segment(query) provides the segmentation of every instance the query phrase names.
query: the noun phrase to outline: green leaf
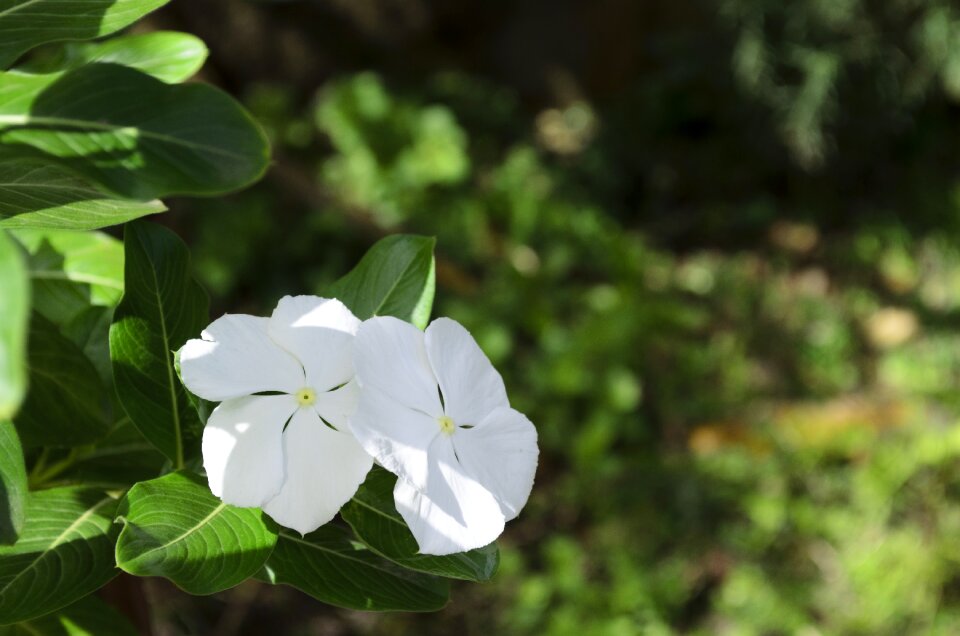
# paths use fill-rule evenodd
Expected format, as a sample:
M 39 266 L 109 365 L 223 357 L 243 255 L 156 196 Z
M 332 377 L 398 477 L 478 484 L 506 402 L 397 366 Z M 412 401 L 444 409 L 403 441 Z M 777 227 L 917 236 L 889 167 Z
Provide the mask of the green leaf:
M 93 364 L 105 386 L 113 386 L 112 371 L 109 349 L 109 330 L 113 315 L 113 307 L 89 306 L 61 326 L 61 333 L 79 347 L 86 357 Z
M 102 586 L 116 574 L 113 557 L 116 529 L 112 522 L 118 502 L 99 491 L 80 488 L 58 488 L 31 493 L 27 501 L 26 521 L 22 535 L 16 545 L 0 548 L 0 623 L 6 624 L 29 620 L 67 606 Z
M 0 319 L 0 420 L 9 419 L 17 410 L 24 396 L 26 389 L 27 374 L 25 365 L 30 293 L 26 267 L 20 249 L 4 232 L 0 230 Z
M 28 228 L 82 230 L 97 229 L 123 223 L 136 218 L 165 211 L 165 206 L 159 201 L 140 202 L 119 200 L 99 190 L 64 168 L 35 160 L 13 161 L 0 161 L 0 228 Z
M 0 68 L 6 68 L 21 55 L 32 48 L 45 43 L 68 40 L 94 39 L 122 29 L 148 13 L 166 4 L 169 0 L 83 0 L 79 7 L 77 0 L 4 0 L 0 5 Z
M 393 496 L 396 477 L 382 468 L 374 467 L 351 501 L 342 508 L 341 515 L 350 525 L 358 537 L 375 552 L 407 568 L 448 577 L 476 581 L 487 581 L 494 575 L 499 563 L 499 552 L 495 543 L 482 548 L 463 553 L 446 556 L 432 556 L 419 554 L 419 549 L 415 539 L 396 509 Z
M 35 313 L 31 320 L 29 351 L 30 389 L 22 408 L 13 419 L 25 446 L 70 446 L 88 443 L 105 435 L 109 429 L 109 396 L 94 367 L 77 345 L 62 335 L 56 325 Z
M 61 484 L 82 484 L 107 489 L 123 490 L 138 482 L 152 479 L 160 475 L 165 464 L 168 460 L 149 443 L 143 437 L 127 418 L 123 418 L 94 448 L 83 450 L 78 457 L 54 482 Z
M 177 236 L 161 226 L 140 221 L 126 225 L 125 235 L 125 294 L 115 313 L 110 332 L 110 346 L 114 377 L 120 402 L 134 424 L 149 441 L 174 462 L 175 468 L 183 467 L 185 459 L 198 454 L 202 425 L 175 373 L 174 354 L 189 338 L 197 337 L 208 322 L 208 300 L 206 294 L 191 276 L 189 250 Z
M 380 240 L 364 256 L 355 268 L 325 291 L 326 296 L 337 298 L 350 308 L 358 318 L 365 319 L 380 315 L 394 316 L 412 323 L 423 329 L 428 322 L 435 292 L 435 268 L 433 251 L 436 239 L 409 235 L 395 235 Z
M 71 43 L 64 46 L 59 56 L 50 60 L 42 60 L 17 68 L 35 73 L 47 73 L 73 69 L 89 63 L 113 63 L 137 69 L 168 83 L 177 83 L 189 79 L 201 68 L 209 52 L 201 39 L 189 34 L 170 31 L 157 31 L 149 33 L 126 35 L 95 43 Z
M 161 576 L 169 579 L 182 589 L 192 594 L 209 594 L 233 587 L 258 572 L 269 556 L 277 540 L 276 526 L 257 508 L 238 508 L 224 503 L 212 495 L 203 479 L 186 471 L 179 471 L 154 480 L 137 484 L 127 494 L 118 512 L 123 527 L 116 546 L 116 562 L 122 570 L 138 576 Z
M 5 627 L 0 627 L 0 636 L 137 636 L 137 631 L 117 610 L 95 596 L 90 595 L 73 604 L 54 613 L 28 621 Z
M 379 611 L 434 611 L 442 608 L 448 601 L 449 588 L 446 580 L 406 570 L 378 556 L 352 540 L 347 530 L 328 524 L 302 538 L 290 530 L 281 530 L 279 539 L 262 575 L 269 583 L 290 585 L 325 603 L 352 609 Z
M 118 303 L 123 291 L 124 250 L 121 242 L 105 234 L 97 232 L 77 232 L 57 230 L 18 230 L 11 233 L 28 251 L 28 265 L 33 283 L 33 309 L 55 323 L 63 326 L 93 305 L 110 308 Z
M 0 544 L 10 545 L 16 541 L 23 528 L 25 502 L 27 495 L 27 480 L 23 452 L 15 429 L 12 422 L 0 420 Z
M 137 70 L 113 64 L 91 64 L 63 73 L 36 75 L 14 72 L 0 73 L 0 142 L 6 155 L 16 158 L 41 157 L 57 162 L 124 197 L 146 200 L 173 194 L 214 195 L 241 188 L 259 179 L 267 167 L 269 149 L 265 134 L 245 110 L 227 94 L 206 84 L 170 85 Z

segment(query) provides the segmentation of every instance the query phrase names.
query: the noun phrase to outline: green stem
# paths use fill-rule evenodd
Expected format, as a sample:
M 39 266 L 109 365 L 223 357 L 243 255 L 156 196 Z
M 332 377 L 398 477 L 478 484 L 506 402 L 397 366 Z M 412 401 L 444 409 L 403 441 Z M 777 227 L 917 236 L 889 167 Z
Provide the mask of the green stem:
M 67 456 L 63 459 L 47 467 L 45 465 L 46 459 L 48 455 L 48 449 L 45 448 L 29 477 L 29 486 L 32 489 L 42 486 L 74 465 L 78 459 L 82 456 L 81 449 L 77 448 L 71 449 Z

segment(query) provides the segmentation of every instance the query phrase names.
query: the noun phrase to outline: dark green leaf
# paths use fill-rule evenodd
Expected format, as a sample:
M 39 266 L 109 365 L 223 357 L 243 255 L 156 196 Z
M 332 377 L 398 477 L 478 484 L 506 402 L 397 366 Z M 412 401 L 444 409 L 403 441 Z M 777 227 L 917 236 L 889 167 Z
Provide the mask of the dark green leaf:
M 33 619 L 71 604 L 102 586 L 116 574 L 113 556 L 116 528 L 113 524 L 117 502 L 99 491 L 79 488 L 58 488 L 31 493 L 27 501 L 26 522 L 21 537 L 14 546 L 0 547 L 0 623 L 7 624 Z
M 121 404 L 135 425 L 149 441 L 174 462 L 175 467 L 182 467 L 186 459 L 198 453 L 202 425 L 174 370 L 174 354 L 189 338 L 197 337 L 208 322 L 208 301 L 205 291 L 191 278 L 189 250 L 177 236 L 161 226 L 141 221 L 127 224 L 125 234 L 125 294 L 115 313 L 110 332 L 110 345 L 115 383 Z
M 103 488 L 120 490 L 128 488 L 137 482 L 152 479 L 160 475 L 164 466 L 168 460 L 149 443 L 143 437 L 127 418 L 123 418 L 103 439 L 98 441 L 95 447 L 83 450 L 68 469 L 62 472 L 54 482 L 62 484 L 81 484 Z
M 33 285 L 33 309 L 57 325 L 65 325 L 91 306 L 111 307 L 117 304 L 123 292 L 124 249 L 121 242 L 103 233 L 50 230 L 17 230 L 11 233 L 29 252 L 28 265 Z
M 77 0 L 6 0 L 0 4 L 0 68 L 6 68 L 22 54 L 38 45 L 50 42 L 97 38 L 122 29 L 146 14 L 165 4 L 169 0 L 83 0 L 79 7 Z
M 0 636 L 137 636 L 137 631 L 117 610 L 95 596 L 90 595 L 73 604 L 54 613 L 28 621 L 0 628 Z
M 159 201 L 122 201 L 104 193 L 62 167 L 33 160 L 9 161 L 0 162 L 0 228 L 28 228 L 82 230 L 97 229 L 119 224 L 147 215 L 162 212 L 167 208 Z
M 277 540 L 276 526 L 257 508 L 235 508 L 212 496 L 203 478 L 182 470 L 151 481 L 136 484 L 127 494 L 117 513 L 124 526 L 116 545 L 116 562 L 121 569 L 138 576 L 161 576 L 171 580 L 182 589 L 193 594 L 209 594 L 235 586 L 260 570 L 269 556 Z
M 214 195 L 243 187 L 260 178 L 267 167 L 269 150 L 265 135 L 246 111 L 224 92 L 204 84 L 170 85 L 137 70 L 113 64 L 91 64 L 64 73 L 33 75 L 11 72 L 0 74 L 0 142 L 7 157 L 42 157 L 53 160 L 123 196 L 143 200 L 174 194 Z
M 25 501 L 27 496 L 27 480 L 23 452 L 15 429 L 12 422 L 0 420 L 0 544 L 13 544 L 23 529 Z
M 325 296 L 337 298 L 350 308 L 358 318 L 365 319 L 379 315 L 395 316 L 424 328 L 429 320 L 435 289 L 435 269 L 433 251 L 436 239 L 409 235 L 396 235 L 382 239 L 369 250 L 354 269 L 325 291 Z
M 378 556 L 351 539 L 349 531 L 329 524 L 302 538 L 291 530 L 281 530 L 280 537 L 263 573 L 263 578 L 271 583 L 290 585 L 325 603 L 352 609 L 379 611 L 434 611 L 442 608 L 448 601 L 448 583 L 443 579 L 406 570 Z
M 70 446 L 88 443 L 105 435 L 109 429 L 109 396 L 94 367 L 77 345 L 62 335 L 56 326 L 38 314 L 34 314 L 31 320 L 29 352 L 30 388 L 26 401 L 14 420 L 24 445 Z
M 499 552 L 495 544 L 463 553 L 446 556 L 434 556 L 419 554 L 419 549 L 415 539 L 396 509 L 393 494 L 396 476 L 376 466 L 369 474 L 351 501 L 342 508 L 341 515 L 351 526 L 359 538 L 375 552 L 407 568 L 448 577 L 477 581 L 488 581 L 496 571 L 499 561 Z
M 61 326 L 61 333 L 79 347 L 94 366 L 105 386 L 112 386 L 112 371 L 109 350 L 109 330 L 113 315 L 113 307 L 90 306 L 86 308 Z
M 0 314 L 0 420 L 9 419 L 17 410 L 25 394 L 27 378 L 25 361 L 30 297 L 30 292 L 26 266 L 19 247 L 0 229 Z

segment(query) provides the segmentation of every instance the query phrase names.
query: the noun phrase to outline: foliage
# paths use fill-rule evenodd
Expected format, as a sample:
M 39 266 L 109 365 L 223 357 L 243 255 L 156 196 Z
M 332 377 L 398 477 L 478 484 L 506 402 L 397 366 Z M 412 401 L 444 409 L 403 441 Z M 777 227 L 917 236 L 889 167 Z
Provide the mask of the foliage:
M 189 250 L 173 232 L 141 217 L 167 210 L 157 198 L 174 194 L 213 195 L 238 190 L 262 177 L 270 151 L 263 131 L 232 97 L 203 83 L 179 84 L 197 72 L 208 52 L 200 39 L 173 31 L 50 46 L 0 74 L 0 367 L 0 622 L 13 633 L 133 632 L 123 618 L 90 596 L 122 570 L 138 577 L 164 577 L 191 594 L 212 594 L 254 578 L 295 587 L 329 604 L 368 610 L 438 610 L 448 602 L 448 577 L 487 580 L 499 561 L 495 544 L 462 556 L 419 558 L 407 540 L 403 520 L 380 509 L 384 493 L 367 491 L 352 519 L 361 532 L 340 521 L 301 538 L 282 530 L 259 509 L 230 507 L 215 497 L 200 474 L 198 440 L 211 405 L 190 394 L 180 383 L 175 352 L 210 322 L 207 294 L 194 279 Z M 392 315 L 424 325 L 432 309 L 435 280 L 432 238 L 399 235 L 380 242 L 330 289 L 360 316 Z M 134 0 L 90 4 L 81 17 L 60 2 L 16 1 L 0 10 L 0 67 L 6 67 L 35 46 L 65 39 L 88 40 L 117 31 L 165 2 Z M 122 241 L 94 230 L 125 223 Z M 390 517 L 389 527 L 371 523 L 370 514 Z
M 437 309 L 467 324 L 513 388 L 510 398 L 540 426 L 543 462 L 531 503 L 502 544 L 497 578 L 483 586 L 453 583 L 457 603 L 431 618 L 393 614 L 365 622 L 335 614 L 351 631 L 404 634 L 953 634 L 959 630 L 957 531 L 960 340 L 955 333 L 960 284 L 955 143 L 959 48 L 957 9 L 944 0 L 902 2 L 719 0 L 711 3 L 555 3 L 548 11 L 489 3 L 455 23 L 447 13 L 430 14 L 440 35 L 406 30 L 387 2 L 329 3 L 374 33 L 358 47 L 356 28 L 338 13 L 335 38 L 318 37 L 316 19 L 289 20 L 297 3 L 260 3 L 265 22 L 330 48 L 302 63 L 327 70 L 378 68 L 291 87 L 290 73 L 240 69 L 251 57 L 215 69 L 240 91 L 276 147 L 277 169 L 257 188 L 223 199 L 169 201 L 178 231 L 191 246 L 195 277 L 211 291 L 214 313 L 244 307 L 266 309 L 283 293 L 347 291 L 334 281 L 355 264 L 375 237 L 397 230 L 436 237 L 436 265 L 423 242 L 406 243 L 418 266 L 393 270 L 399 280 L 413 271 L 411 293 L 441 288 Z M 403 570 L 470 580 L 488 579 L 494 552 L 425 565 L 394 520 L 362 512 L 382 498 L 384 473 L 374 472 L 338 525 L 307 539 L 281 536 L 261 580 L 292 584 L 324 602 L 360 609 L 369 602 L 351 582 L 316 574 L 336 558 L 380 559 L 377 574 L 421 583 L 384 589 L 384 607 L 440 607 L 446 584 Z M 93 273 L 74 246 L 17 232 L 38 312 L 89 357 L 106 387 L 112 376 L 106 339 L 123 266 Z M 169 473 L 171 467 L 109 399 L 110 430 L 95 444 L 25 452 L 34 490 L 83 483 L 122 491 Z M 27 186 L 0 182 L 0 228 L 46 218 L 45 229 L 94 228 L 162 211 L 164 204 L 96 181 L 103 164 L 38 156 L 46 171 L 72 188 L 39 209 L 16 203 Z M 22 62 L 25 72 L 70 73 L 83 63 L 119 63 L 171 83 L 191 72 L 147 68 L 137 60 L 138 35 L 40 50 Z M 272 596 L 254 608 L 304 632 L 315 626 Z M 20 175 L 38 158 L 35 138 L 16 147 Z M 206 604 L 179 605 L 178 609 L 206 625 Z M 67 621 L 77 604 L 32 621 Z M 401 311 L 408 320 L 425 295 L 410 295 Z M 544 39 L 561 42 L 555 60 L 539 50 Z M 450 33 L 472 33 L 451 55 Z M 481 57 L 488 44 L 511 62 Z M 597 55 L 577 57 L 581 41 Z

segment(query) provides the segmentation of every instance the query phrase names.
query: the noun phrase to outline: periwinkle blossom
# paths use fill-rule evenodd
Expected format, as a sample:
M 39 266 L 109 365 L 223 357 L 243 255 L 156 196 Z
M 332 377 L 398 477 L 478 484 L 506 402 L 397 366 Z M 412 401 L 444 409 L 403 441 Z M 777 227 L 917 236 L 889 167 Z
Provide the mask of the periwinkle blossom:
M 538 457 L 537 432 L 527 417 L 510 407 L 503 380 L 467 330 L 451 319 L 437 319 L 423 332 L 396 318 L 382 317 L 365 320 L 356 333 L 354 362 L 360 393 L 357 410 L 350 423 L 357 440 L 383 467 L 398 475 L 394 496 L 396 506 L 417 540 L 421 553 L 441 556 L 487 545 L 502 533 L 505 522 L 517 516 L 527 500 L 533 484 Z
M 244 507 L 262 507 L 276 522 L 305 534 L 330 521 L 355 492 L 372 466 L 372 460 L 350 433 L 348 420 L 356 406 L 357 386 L 353 380 L 353 339 L 360 322 L 340 301 L 309 296 L 282 297 L 270 318 L 242 315 L 226 315 L 213 322 L 197 339 L 188 341 L 180 351 L 181 374 L 186 387 L 199 397 L 220 403 L 210 415 L 202 437 L 203 461 L 211 491 L 226 503 Z

